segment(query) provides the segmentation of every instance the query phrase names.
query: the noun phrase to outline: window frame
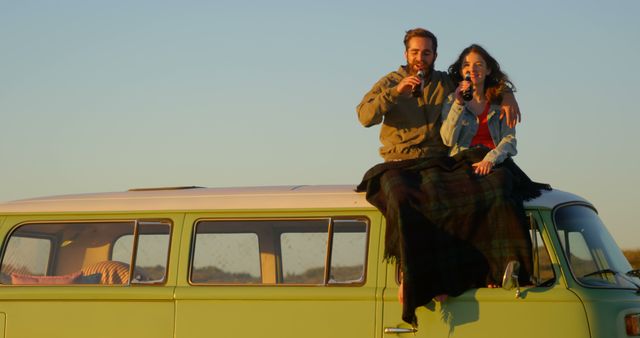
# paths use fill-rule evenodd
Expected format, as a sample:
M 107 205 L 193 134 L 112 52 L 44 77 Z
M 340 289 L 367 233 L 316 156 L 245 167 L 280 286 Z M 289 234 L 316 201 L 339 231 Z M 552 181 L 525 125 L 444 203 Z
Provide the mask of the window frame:
M 531 276 L 533 285 L 535 287 L 553 287 L 558 281 L 558 272 L 554 266 L 550 247 L 553 247 L 551 240 L 548 236 L 544 236 L 546 231 L 542 217 L 536 208 L 532 210 L 525 210 L 531 238 L 532 256 L 532 272 Z M 542 280 L 540 270 L 540 257 L 538 247 L 539 247 L 536 235 L 537 234 L 542 242 L 542 246 L 546 252 L 550 265 L 550 269 L 554 277 L 546 280 Z
M 122 287 L 144 285 L 165 285 L 168 279 L 169 269 L 169 264 L 171 253 L 171 242 L 173 234 L 174 222 L 169 218 L 135 218 L 137 219 L 117 218 L 112 219 L 106 218 L 92 218 L 90 219 L 44 219 L 23 221 L 16 224 L 8 231 L 2 243 L 2 248 L 0 254 L 0 270 L 3 266 L 7 247 L 10 240 L 14 235 L 17 230 L 24 226 L 36 224 L 85 224 L 108 223 L 133 223 L 133 230 L 132 234 L 133 237 L 131 261 L 127 263 L 129 266 L 129 279 L 128 283 L 111 285 L 103 284 L 79 284 L 57 285 L 53 284 L 31 285 L 0 284 L 2 286 L 57 286 L 67 287 L 71 286 L 92 287 Z M 169 228 L 169 247 L 167 251 L 164 279 L 160 282 L 148 283 L 133 282 L 132 278 L 134 273 L 137 256 L 138 238 L 138 226 L 140 222 L 155 222 L 168 224 Z M 35 235 L 31 238 L 47 238 L 51 239 L 51 244 L 49 258 L 47 265 L 47 276 L 51 275 L 52 270 L 56 264 L 50 264 L 57 262 L 57 254 L 53 248 L 61 244 L 61 240 L 59 236 L 42 234 L 43 235 Z M 109 259 L 113 257 L 112 251 L 116 241 L 125 235 L 121 235 L 114 238 L 110 246 L 108 254 Z
M 187 270 L 187 281 L 190 285 L 197 286 L 232 286 L 255 287 L 293 287 L 291 286 L 316 287 L 320 286 L 327 287 L 342 287 L 363 286 L 367 281 L 367 276 L 369 257 L 369 244 L 371 233 L 371 222 L 369 218 L 363 215 L 349 215 L 345 216 L 280 217 L 225 217 L 221 218 L 209 217 L 204 217 L 196 218 L 191 225 L 191 229 L 189 257 L 189 262 Z M 271 272 L 275 273 L 275 283 L 266 283 L 262 282 L 255 284 L 231 283 L 209 282 L 203 283 L 197 282 L 193 282 L 192 277 L 195 254 L 195 248 L 198 224 L 205 222 L 273 222 L 281 221 L 285 222 L 304 221 L 318 221 L 321 220 L 328 220 L 327 233 L 327 242 L 325 250 L 323 280 L 321 284 L 308 284 L 282 283 L 279 277 L 283 275 L 282 268 L 282 258 L 280 237 L 288 226 L 279 226 L 273 227 L 274 230 L 271 235 L 277 238 L 277 247 L 273 248 L 273 252 L 275 264 L 275 270 Z M 331 263 L 333 256 L 334 220 L 351 221 L 358 221 L 363 223 L 365 227 L 365 239 L 363 269 L 363 273 L 361 281 L 354 283 L 330 283 Z M 247 231 L 244 233 L 255 233 L 258 237 L 258 247 L 260 259 L 260 277 L 262 281 L 264 274 L 266 268 L 263 263 L 262 259 L 263 249 L 261 246 L 260 233 L 255 231 Z M 230 230 L 220 233 L 241 233 Z
M 173 220 L 166 218 L 142 218 L 135 220 L 133 236 L 132 251 L 130 266 L 130 271 L 129 285 L 147 285 L 151 286 L 156 285 L 162 285 L 166 284 L 168 279 L 170 258 L 171 257 L 173 230 Z M 167 224 L 169 229 L 168 234 L 169 238 L 165 265 L 165 271 L 163 279 L 161 280 L 149 282 L 143 281 L 135 281 L 134 278 L 135 267 L 137 263 L 137 259 L 139 240 L 139 223 L 158 223 Z M 109 251 L 109 258 L 113 259 L 113 249 L 117 241 L 126 235 L 122 235 L 115 239 Z

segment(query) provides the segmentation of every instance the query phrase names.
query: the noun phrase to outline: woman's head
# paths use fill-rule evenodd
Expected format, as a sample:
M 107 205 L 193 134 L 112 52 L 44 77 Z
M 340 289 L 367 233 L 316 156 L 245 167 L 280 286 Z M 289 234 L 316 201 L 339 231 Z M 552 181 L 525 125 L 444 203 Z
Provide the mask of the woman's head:
M 476 44 L 472 45 L 464 49 L 458 58 L 456 62 L 449 67 L 448 71 L 454 82 L 462 81 L 464 76 L 469 73 L 474 83 L 482 83 L 484 88 L 484 93 L 487 99 L 492 102 L 500 101 L 507 86 L 515 91 L 514 85 L 510 82 L 506 74 L 501 71 L 499 63 L 482 47 Z

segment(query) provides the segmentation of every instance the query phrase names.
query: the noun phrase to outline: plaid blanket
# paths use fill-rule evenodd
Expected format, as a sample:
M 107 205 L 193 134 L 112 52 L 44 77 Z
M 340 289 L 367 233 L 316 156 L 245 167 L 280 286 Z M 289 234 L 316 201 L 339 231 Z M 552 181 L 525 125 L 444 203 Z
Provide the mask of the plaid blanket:
M 532 182 L 522 170 L 510 159 L 495 167 L 490 175 L 480 176 L 474 174 L 471 164 L 483 160 L 487 148 L 473 148 L 451 157 L 430 159 L 418 159 L 378 164 L 367 172 L 356 190 L 367 192 L 366 199 L 384 213 L 387 223 L 385 238 L 385 259 L 400 261 L 403 273 L 404 300 L 403 307 L 403 320 L 417 327 L 416 308 L 427 304 L 438 294 L 457 296 L 471 288 L 483 287 L 489 284 L 501 285 L 504 270 L 509 260 L 517 260 L 521 263 L 520 282 L 529 283 L 532 263 L 530 234 L 526 225 L 523 201 L 540 195 L 540 189 L 551 189 L 548 185 Z

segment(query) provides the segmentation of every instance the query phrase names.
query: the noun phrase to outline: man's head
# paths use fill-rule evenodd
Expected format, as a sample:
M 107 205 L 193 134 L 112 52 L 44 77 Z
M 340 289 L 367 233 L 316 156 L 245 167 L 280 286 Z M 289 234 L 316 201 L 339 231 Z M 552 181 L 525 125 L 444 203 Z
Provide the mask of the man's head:
M 427 30 L 420 28 L 416 28 L 406 32 L 404 39 L 405 51 L 404 55 L 407 62 L 407 71 L 412 74 L 414 74 L 421 70 L 428 74 L 434 69 L 434 65 L 437 54 L 437 39 L 434 34 Z

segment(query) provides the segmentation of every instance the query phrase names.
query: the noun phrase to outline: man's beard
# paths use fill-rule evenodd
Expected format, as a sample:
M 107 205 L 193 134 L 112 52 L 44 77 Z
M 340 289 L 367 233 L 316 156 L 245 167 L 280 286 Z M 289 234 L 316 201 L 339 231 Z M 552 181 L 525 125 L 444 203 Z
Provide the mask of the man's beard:
M 411 75 L 415 75 L 423 68 L 417 67 L 417 63 L 409 63 L 406 67 L 407 72 Z M 427 76 L 432 73 L 434 69 L 434 65 L 432 64 L 424 68 L 425 75 Z M 423 65 L 425 65 L 424 62 Z

